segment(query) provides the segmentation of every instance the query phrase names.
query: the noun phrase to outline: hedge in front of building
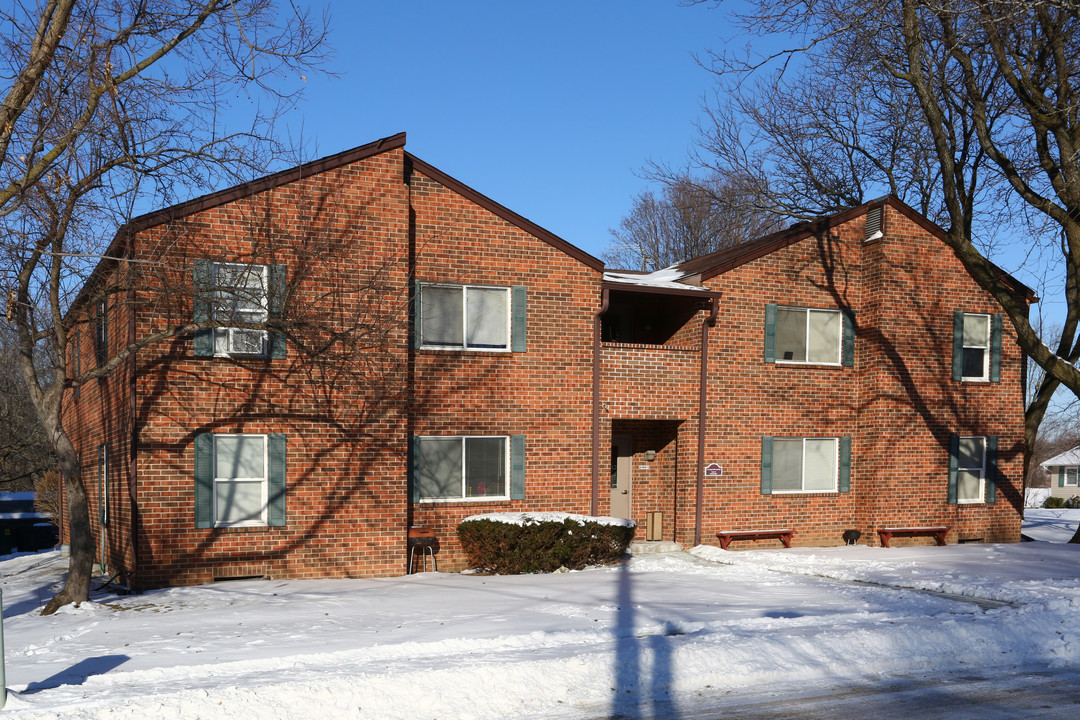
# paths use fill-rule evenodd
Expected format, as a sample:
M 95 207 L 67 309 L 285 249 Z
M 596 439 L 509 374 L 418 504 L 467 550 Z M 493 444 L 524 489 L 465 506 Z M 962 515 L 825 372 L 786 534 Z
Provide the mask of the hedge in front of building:
M 457 526 L 458 536 L 471 568 L 498 574 L 514 574 L 556 571 L 560 568 L 581 569 L 590 565 L 611 564 L 621 560 L 634 536 L 634 525 L 611 524 L 584 516 L 569 516 L 564 519 L 537 519 L 526 516 L 518 523 L 482 516 L 468 517 Z

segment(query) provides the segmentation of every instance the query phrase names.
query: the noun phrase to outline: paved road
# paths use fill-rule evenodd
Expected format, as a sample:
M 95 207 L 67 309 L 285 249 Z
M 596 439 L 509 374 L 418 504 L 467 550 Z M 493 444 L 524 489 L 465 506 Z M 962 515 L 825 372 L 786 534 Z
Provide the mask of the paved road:
M 703 693 L 691 698 L 678 698 L 668 701 L 645 700 L 640 707 L 621 706 L 618 713 L 606 712 L 597 718 L 628 720 L 764 720 L 787 719 L 810 720 L 981 720 L 1080 719 L 1080 673 L 1039 670 L 991 676 L 978 673 L 884 679 L 826 687 L 819 683 L 812 687 L 759 688 L 739 690 L 712 697 Z

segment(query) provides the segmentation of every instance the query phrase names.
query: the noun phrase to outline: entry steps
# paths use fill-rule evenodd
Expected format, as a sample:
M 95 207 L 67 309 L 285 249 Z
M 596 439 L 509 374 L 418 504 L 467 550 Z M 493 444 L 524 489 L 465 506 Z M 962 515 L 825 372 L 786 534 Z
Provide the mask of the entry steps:
M 677 552 L 683 550 L 683 546 L 679 543 L 660 540 L 662 541 L 635 541 L 631 543 L 628 549 L 628 553 L 632 555 L 638 555 L 668 552 Z

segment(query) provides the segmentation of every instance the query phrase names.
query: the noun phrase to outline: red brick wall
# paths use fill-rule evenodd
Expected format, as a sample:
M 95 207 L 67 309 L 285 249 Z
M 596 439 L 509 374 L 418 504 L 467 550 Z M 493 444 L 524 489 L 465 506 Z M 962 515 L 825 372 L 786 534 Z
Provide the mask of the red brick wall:
M 525 501 L 421 502 L 412 506 L 411 525 L 432 528 L 439 539 L 439 569 L 460 569 L 465 566 L 455 531 L 459 521 L 473 514 L 525 510 L 588 513 L 591 499 L 591 410 L 593 319 L 599 308 L 601 274 L 418 172 L 412 182 L 412 202 L 416 218 L 416 281 L 527 287 L 527 353 L 497 353 L 423 349 L 415 351 L 413 371 L 415 394 L 410 433 L 417 435 L 526 435 Z
M 706 480 L 704 540 L 715 543 L 714 531 L 793 527 L 796 545 L 839 545 L 844 528 L 862 530 L 864 543 L 877 544 L 876 527 L 950 524 L 950 540 L 979 537 L 989 541 L 1018 541 L 1023 428 L 1019 354 L 1011 328 L 1005 323 L 1001 383 L 956 383 L 951 380 L 953 310 L 993 312 L 996 308 L 943 243 L 890 207 L 886 209 L 885 239 L 864 245 L 862 216 L 819 238 L 808 238 L 718 276 L 708 286 L 724 292 L 719 320 L 710 338 L 710 403 L 706 461 L 724 465 L 724 477 Z M 851 308 L 858 328 L 854 367 L 799 366 L 763 363 L 764 305 L 770 303 L 821 308 Z M 792 495 L 760 493 L 761 436 L 852 436 L 851 493 Z M 947 505 L 948 443 L 950 434 L 999 434 L 998 500 L 997 504 Z M 681 527 L 688 528 L 693 504 L 681 507 Z
M 191 336 L 150 348 L 139 356 L 139 493 L 142 522 L 137 583 L 147 586 L 204 582 L 219 577 L 254 575 L 276 577 L 350 577 L 403 573 L 406 518 L 404 386 L 408 296 L 408 188 L 402 181 L 403 154 L 400 149 L 196 214 L 167 228 L 159 227 L 140 235 L 139 251 L 170 270 L 152 279 L 160 292 L 146 292 L 140 311 L 141 334 L 190 318 L 193 259 L 285 263 L 290 295 L 285 309 L 302 344 L 316 346 L 327 341 L 328 332 L 373 322 L 385 331 L 385 351 L 335 345 L 311 359 L 290 339 L 286 359 L 238 359 L 194 357 Z M 193 438 L 199 432 L 285 433 L 287 440 L 287 526 L 197 529 L 194 522 Z

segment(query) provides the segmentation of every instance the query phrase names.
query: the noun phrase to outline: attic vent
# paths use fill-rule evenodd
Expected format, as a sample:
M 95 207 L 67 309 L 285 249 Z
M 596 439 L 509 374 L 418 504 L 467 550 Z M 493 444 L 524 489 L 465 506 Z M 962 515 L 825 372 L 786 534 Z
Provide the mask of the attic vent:
M 879 206 L 870 209 L 867 213 L 866 220 L 864 241 L 869 241 L 879 239 L 884 236 L 881 229 L 882 217 L 882 208 Z

